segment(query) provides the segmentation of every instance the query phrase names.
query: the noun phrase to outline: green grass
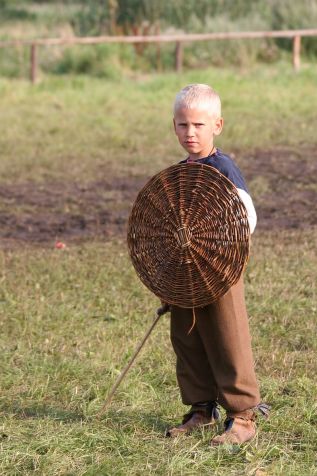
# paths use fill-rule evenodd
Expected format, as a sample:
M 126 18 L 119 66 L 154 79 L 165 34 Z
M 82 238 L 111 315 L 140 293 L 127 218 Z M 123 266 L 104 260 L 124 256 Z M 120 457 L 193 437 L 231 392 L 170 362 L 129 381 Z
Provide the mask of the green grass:
M 58 475 L 213 474 L 226 475 L 255 474 L 259 468 L 271 475 L 316 475 L 317 425 L 315 343 L 317 262 L 314 250 L 315 231 L 308 231 L 299 238 L 298 234 L 264 234 L 254 237 L 253 256 L 246 275 L 247 296 L 257 369 L 263 396 L 273 407 L 271 420 L 259 422 L 259 433 L 255 442 L 235 451 L 209 449 L 210 434 L 198 432 L 190 437 L 173 441 L 163 438 L 164 429 L 177 421 L 186 409 L 180 402 L 175 376 L 174 357 L 169 340 L 169 317 L 163 317 L 141 355 L 118 391 L 109 410 L 100 421 L 95 416 L 120 370 L 128 360 L 151 320 L 157 301 L 139 282 L 128 259 L 124 243 L 91 244 L 62 250 L 23 250 L 1 253 L 1 409 L 2 432 L 0 466 L 1 474 L 41 474 Z
M 100 173 L 114 173 L 145 174 L 150 174 L 182 158 L 183 154 L 174 137 L 171 110 L 174 96 L 179 89 L 190 82 L 207 82 L 219 91 L 222 98 L 225 128 L 217 143 L 223 149 L 229 151 L 244 151 L 263 147 L 311 145 L 316 143 L 315 127 L 317 118 L 316 111 L 312 106 L 317 100 L 317 90 L 315 86 L 316 65 L 308 65 L 298 74 L 294 74 L 289 64 L 281 64 L 270 68 L 257 67 L 249 73 L 236 70 L 213 69 L 202 71 L 194 71 L 181 75 L 171 74 L 139 77 L 133 80 L 110 81 L 85 77 L 47 78 L 34 87 L 26 82 L 0 80 L 0 125 L 1 129 L 0 144 L 2 155 L 0 170 L 2 180 L 38 180 L 50 178 L 75 180 L 78 176 L 90 180 Z
M 246 291 L 257 371 L 263 399 L 272 405 L 272 417 L 267 421 L 259 420 L 259 432 L 255 441 L 235 450 L 209 448 L 210 433 L 198 432 L 187 438 L 172 441 L 163 437 L 165 429 L 178 421 L 186 409 L 181 403 L 175 376 L 175 359 L 169 340 L 169 316 L 162 318 L 145 348 L 118 391 L 108 412 L 98 421 L 96 415 L 120 371 L 127 362 L 151 321 L 158 302 L 140 283 L 128 258 L 125 242 L 118 238 L 104 243 L 96 241 L 76 246 L 71 244 L 64 250 L 26 246 L 3 250 L 0 254 L 0 316 L 1 382 L 0 475 L 210 475 L 233 476 L 248 475 L 317 476 L 316 303 L 317 261 L 315 250 L 317 229 L 304 230 L 256 232 L 246 276 Z M 296 76 L 288 65 L 280 64 L 270 68 L 257 67 L 250 71 L 214 69 L 156 76 L 140 76 L 115 82 L 85 77 L 45 78 L 34 87 L 23 81 L 0 80 L 1 173 L 2 183 L 44 182 L 82 182 L 98 180 L 105 176 L 150 175 L 183 157 L 172 131 L 171 104 L 177 89 L 191 82 L 209 82 L 222 94 L 226 128 L 217 145 L 227 151 L 236 152 L 238 161 L 247 167 L 244 156 L 259 148 L 288 147 L 295 150 L 303 145 L 316 146 L 316 65 L 307 65 Z M 252 186 L 264 200 L 269 186 L 265 177 L 259 176 Z M 7 201 L 2 212 L 11 211 Z

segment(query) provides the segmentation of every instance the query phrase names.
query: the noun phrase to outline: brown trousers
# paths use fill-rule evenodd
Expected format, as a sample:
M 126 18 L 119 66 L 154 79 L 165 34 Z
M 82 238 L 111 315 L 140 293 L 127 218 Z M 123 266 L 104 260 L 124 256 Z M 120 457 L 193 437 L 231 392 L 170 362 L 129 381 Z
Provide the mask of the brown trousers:
M 177 357 L 176 372 L 183 403 L 187 405 L 192 405 L 199 402 L 216 401 L 228 411 L 239 412 L 256 406 L 260 400 L 258 385 L 255 376 L 249 328 L 244 296 L 243 278 L 215 303 L 202 308 L 195 308 L 196 324 L 188 335 L 193 321 L 193 310 L 171 306 L 171 341 Z

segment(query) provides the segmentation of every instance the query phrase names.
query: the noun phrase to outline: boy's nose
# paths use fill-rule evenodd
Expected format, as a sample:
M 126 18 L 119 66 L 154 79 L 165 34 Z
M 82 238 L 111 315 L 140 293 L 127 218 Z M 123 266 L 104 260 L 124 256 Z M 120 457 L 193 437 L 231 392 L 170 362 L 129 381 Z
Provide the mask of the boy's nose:
M 194 134 L 194 128 L 189 126 L 187 130 L 187 137 L 192 137 Z

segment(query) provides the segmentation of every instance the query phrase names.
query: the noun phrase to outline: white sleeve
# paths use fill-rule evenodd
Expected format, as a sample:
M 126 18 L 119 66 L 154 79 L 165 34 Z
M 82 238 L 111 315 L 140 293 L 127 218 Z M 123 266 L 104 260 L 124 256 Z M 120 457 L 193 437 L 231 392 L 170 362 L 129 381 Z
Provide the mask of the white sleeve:
M 253 233 L 256 226 L 257 221 L 257 217 L 256 213 L 251 196 L 245 191 L 239 188 L 237 188 L 237 190 L 238 194 L 244 205 L 247 211 L 249 225 L 251 234 Z

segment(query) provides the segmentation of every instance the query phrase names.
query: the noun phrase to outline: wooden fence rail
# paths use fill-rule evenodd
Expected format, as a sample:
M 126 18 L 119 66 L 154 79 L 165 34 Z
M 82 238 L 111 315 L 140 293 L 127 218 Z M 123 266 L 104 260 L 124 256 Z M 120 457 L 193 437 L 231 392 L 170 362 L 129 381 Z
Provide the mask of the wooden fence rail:
M 304 30 L 287 30 L 265 31 L 233 32 L 198 34 L 161 35 L 143 36 L 110 36 L 88 37 L 53 38 L 39 39 L 0 41 L 0 48 L 16 47 L 21 46 L 29 46 L 31 51 L 30 54 L 30 79 L 35 84 L 37 77 L 37 48 L 41 46 L 51 46 L 74 45 L 78 44 L 89 45 L 107 43 L 122 43 L 126 44 L 147 43 L 162 43 L 173 42 L 176 44 L 175 53 L 175 65 L 176 71 L 180 72 L 182 68 L 183 48 L 183 44 L 198 41 L 224 40 L 247 39 L 272 38 L 288 38 L 293 40 L 293 66 L 296 72 L 300 67 L 300 49 L 302 37 L 317 37 L 317 29 L 308 29 Z

